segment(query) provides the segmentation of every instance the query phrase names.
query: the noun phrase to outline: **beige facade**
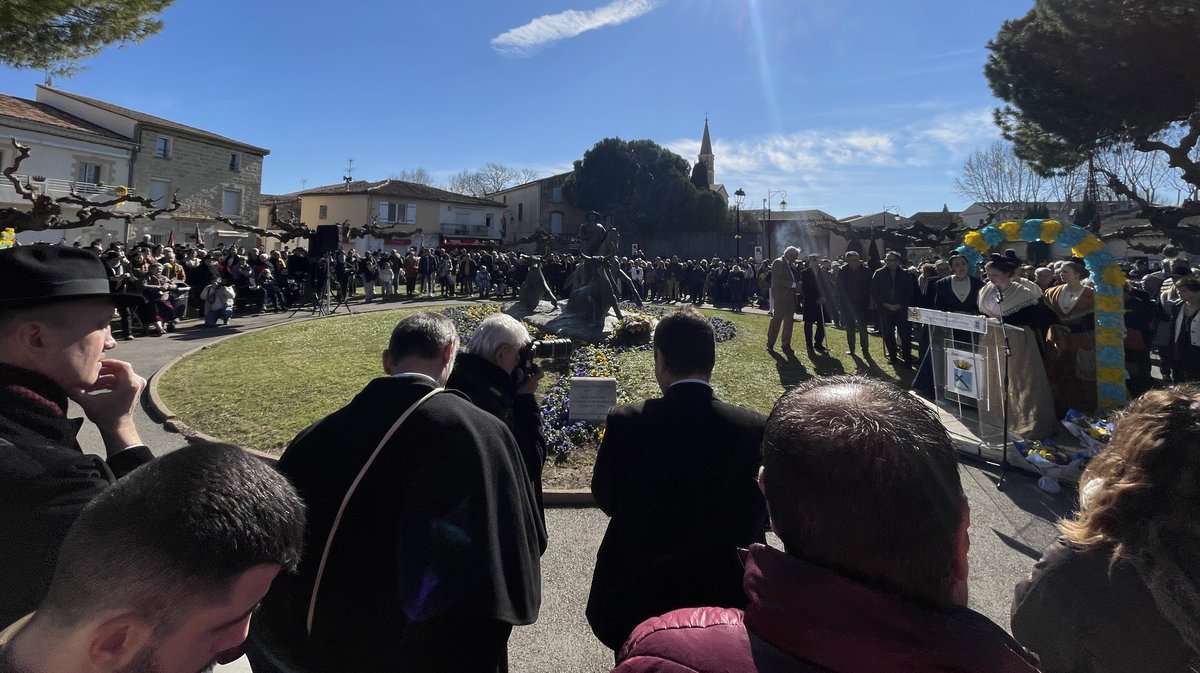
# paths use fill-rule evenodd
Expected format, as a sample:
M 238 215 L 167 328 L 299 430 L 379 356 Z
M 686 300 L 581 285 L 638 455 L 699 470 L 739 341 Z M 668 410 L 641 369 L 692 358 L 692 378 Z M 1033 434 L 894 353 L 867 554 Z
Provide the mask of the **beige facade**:
M 300 220 L 313 229 L 321 225 L 347 224 L 355 228 L 374 223 L 387 230 L 387 236 L 355 239 L 348 244 L 362 251 L 398 247 L 433 247 L 448 244 L 497 241 L 500 237 L 500 224 L 503 213 L 503 203 L 457 194 L 426 186 L 394 180 L 375 182 L 358 181 L 349 184 L 320 187 L 300 194 Z
M 488 198 L 504 203 L 503 224 L 503 240 L 507 245 L 528 237 L 538 230 L 554 235 L 572 236 L 586 217 L 586 212 L 571 205 L 563 198 L 562 187 L 566 180 L 572 173 L 568 172 L 533 181 L 519 186 L 497 192 Z

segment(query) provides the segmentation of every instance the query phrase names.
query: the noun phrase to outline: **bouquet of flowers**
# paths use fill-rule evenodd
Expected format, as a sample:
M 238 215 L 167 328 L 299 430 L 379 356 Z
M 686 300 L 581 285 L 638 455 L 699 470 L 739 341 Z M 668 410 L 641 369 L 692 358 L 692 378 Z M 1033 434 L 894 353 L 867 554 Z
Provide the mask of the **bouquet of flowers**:
M 7 228 L 0 231 L 0 249 L 6 249 L 14 246 L 16 237 L 15 229 L 11 228 Z
M 1039 488 L 1049 493 L 1057 493 L 1062 491 L 1057 479 L 1072 475 L 1077 479 L 1090 456 L 1083 452 L 1071 454 L 1052 440 L 1041 440 L 1017 441 L 1013 444 L 1024 458 L 1031 465 L 1042 475 L 1038 481 Z
M 1106 445 L 1110 439 L 1114 429 L 1112 423 L 1103 417 L 1093 417 L 1071 409 L 1062 420 L 1063 425 L 1078 439 L 1089 457 L 1097 455 Z
M 656 321 L 645 315 L 633 313 L 627 313 L 624 317 L 616 323 L 610 338 L 613 344 L 617 346 L 635 346 L 649 343 L 653 329 Z

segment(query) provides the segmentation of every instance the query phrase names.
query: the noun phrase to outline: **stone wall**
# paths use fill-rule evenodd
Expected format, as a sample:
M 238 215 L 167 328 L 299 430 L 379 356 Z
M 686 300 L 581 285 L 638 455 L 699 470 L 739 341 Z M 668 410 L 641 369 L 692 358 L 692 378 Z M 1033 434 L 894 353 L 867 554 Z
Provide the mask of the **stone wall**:
M 168 199 L 177 191 L 181 206 L 171 217 L 164 216 L 155 222 L 141 222 L 146 231 L 164 231 L 184 219 L 189 228 L 199 220 L 202 227 L 214 221 L 215 216 L 224 214 L 232 220 L 253 225 L 257 224 L 261 185 L 263 157 L 234 145 L 223 145 L 165 129 L 142 125 L 139 130 L 139 150 L 134 161 L 132 183 L 138 194 L 149 195 L 151 179 L 169 181 Z M 223 213 L 223 193 L 226 188 L 241 191 L 240 211 L 235 214 Z M 159 136 L 170 139 L 171 150 L 169 159 L 155 155 Z M 236 153 L 238 157 L 238 170 L 230 170 L 231 155 Z M 180 233 L 192 233 L 175 226 L 178 241 Z

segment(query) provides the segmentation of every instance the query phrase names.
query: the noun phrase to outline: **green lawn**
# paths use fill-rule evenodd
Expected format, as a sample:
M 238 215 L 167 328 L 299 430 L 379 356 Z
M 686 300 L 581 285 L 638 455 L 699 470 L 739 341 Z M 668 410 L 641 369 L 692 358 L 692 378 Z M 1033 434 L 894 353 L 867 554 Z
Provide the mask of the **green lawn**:
M 158 390 L 165 404 L 189 427 L 247 448 L 279 453 L 296 434 L 316 420 L 344 405 L 371 379 L 381 374 L 380 355 L 397 320 L 416 309 L 402 309 L 320 319 L 254 332 L 218 343 L 182 360 L 162 377 Z M 703 312 L 734 321 L 739 336 L 718 346 L 713 383 L 719 398 L 767 413 L 784 390 L 812 376 L 859 372 L 898 381 L 897 372 L 882 359 L 882 343 L 872 336 L 872 351 L 882 363 L 856 362 L 847 355 L 843 331 L 827 330 L 828 355 L 811 357 L 804 352 L 802 325 L 797 322 L 792 346 L 800 346 L 792 359 L 765 351 L 766 316 L 707 310 Z M 650 350 L 624 353 L 619 358 L 623 379 L 633 399 L 660 395 L 653 376 L 653 360 Z M 912 373 L 901 367 L 899 381 L 907 385 Z

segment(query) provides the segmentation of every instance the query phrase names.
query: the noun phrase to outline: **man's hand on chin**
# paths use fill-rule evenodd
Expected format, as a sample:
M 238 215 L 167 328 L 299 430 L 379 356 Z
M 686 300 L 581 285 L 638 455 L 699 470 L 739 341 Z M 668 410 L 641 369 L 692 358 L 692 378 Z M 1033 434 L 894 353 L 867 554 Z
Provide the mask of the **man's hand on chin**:
M 121 360 L 105 359 L 100 361 L 100 371 L 96 381 L 90 387 L 68 391 L 71 399 L 82 408 L 85 414 L 99 429 L 109 455 L 142 442 L 133 421 L 133 413 L 142 392 L 146 385 L 146 380 L 135 373 L 130 364 Z

